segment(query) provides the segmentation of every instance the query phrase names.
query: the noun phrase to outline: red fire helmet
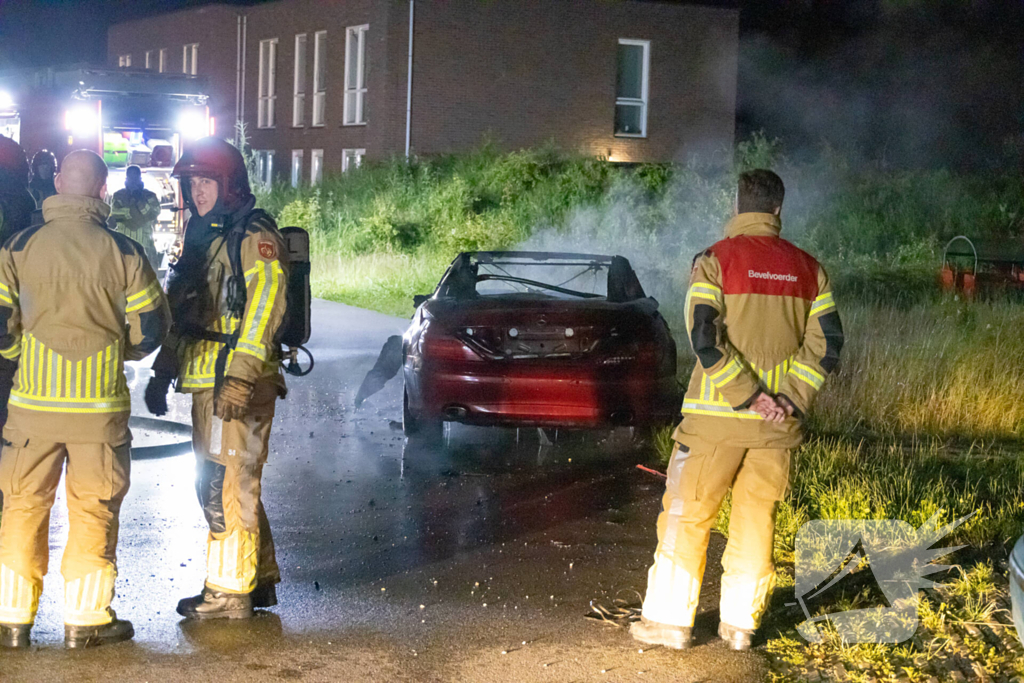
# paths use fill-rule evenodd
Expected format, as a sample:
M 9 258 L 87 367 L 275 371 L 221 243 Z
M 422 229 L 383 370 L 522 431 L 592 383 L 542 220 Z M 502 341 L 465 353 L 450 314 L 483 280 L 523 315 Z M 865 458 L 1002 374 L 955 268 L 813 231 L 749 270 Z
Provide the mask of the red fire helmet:
M 206 137 L 195 141 L 188 146 L 172 170 L 172 176 L 179 179 L 183 197 L 190 207 L 193 203 L 190 193 L 189 177 L 195 176 L 213 179 L 219 184 L 220 197 L 224 206 L 230 210 L 236 209 L 252 196 L 248 175 L 244 160 L 239 150 L 228 142 L 216 137 Z

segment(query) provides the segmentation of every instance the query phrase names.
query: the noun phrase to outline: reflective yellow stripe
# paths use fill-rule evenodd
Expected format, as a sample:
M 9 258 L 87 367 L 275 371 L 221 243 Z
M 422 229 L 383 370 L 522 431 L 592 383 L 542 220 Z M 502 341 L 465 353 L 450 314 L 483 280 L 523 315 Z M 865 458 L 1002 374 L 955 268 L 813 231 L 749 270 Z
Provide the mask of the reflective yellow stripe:
M 833 296 L 831 292 L 828 292 L 817 297 L 812 304 L 812 305 L 809 315 L 813 316 L 835 307 Z
M 21 339 L 18 338 L 8 347 L 4 349 L 0 349 L 0 356 L 1 356 L 9 360 L 17 360 L 21 354 Z
M 0 282 L 0 302 L 7 303 L 5 304 L 13 305 L 17 299 L 17 292 L 13 291 L 6 285 Z
M 736 377 L 742 372 L 742 365 L 735 358 L 722 369 L 716 373 L 710 376 L 711 381 L 718 387 L 721 388 Z
M 762 419 L 760 415 L 750 410 L 734 410 L 731 405 L 726 402 L 700 400 L 698 399 L 688 399 L 684 401 L 681 412 L 684 414 L 692 414 L 745 419 Z
M 154 281 L 143 290 L 132 295 L 127 298 L 126 313 L 132 313 L 148 306 L 159 299 L 162 294 L 162 290 L 158 282 Z
M 102 625 L 111 622 L 112 616 L 109 607 L 113 597 L 116 572 L 112 566 L 92 572 L 86 576 L 65 582 L 65 624 L 80 626 Z
M 255 588 L 256 580 L 258 538 L 256 534 L 244 531 L 233 531 L 223 539 L 211 538 L 208 543 L 207 560 L 207 585 L 213 588 L 238 593 L 247 593 Z
M 33 584 L 28 578 L 22 576 L 6 565 L 0 565 L 0 623 L 11 624 L 32 624 L 36 614 L 41 587 Z
M 789 373 L 808 384 L 817 390 L 821 388 L 824 382 L 825 377 L 815 370 L 804 364 L 794 361 L 789 371 Z

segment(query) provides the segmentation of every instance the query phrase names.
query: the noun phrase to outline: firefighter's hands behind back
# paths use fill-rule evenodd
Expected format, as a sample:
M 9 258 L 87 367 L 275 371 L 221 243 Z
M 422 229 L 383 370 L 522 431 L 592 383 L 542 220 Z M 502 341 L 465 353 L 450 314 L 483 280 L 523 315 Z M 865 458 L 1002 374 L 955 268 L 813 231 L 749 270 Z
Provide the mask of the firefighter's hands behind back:
M 768 422 L 779 423 L 783 422 L 787 416 L 787 411 L 772 395 L 762 391 L 753 401 L 750 408 Z
M 230 376 L 226 377 L 215 398 L 214 405 L 214 415 L 225 421 L 244 418 L 247 413 L 254 389 L 254 384 L 238 378 Z
M 174 376 L 158 373 L 151 377 L 145 391 L 145 403 L 150 413 L 156 416 L 164 416 L 168 411 L 167 395 Z

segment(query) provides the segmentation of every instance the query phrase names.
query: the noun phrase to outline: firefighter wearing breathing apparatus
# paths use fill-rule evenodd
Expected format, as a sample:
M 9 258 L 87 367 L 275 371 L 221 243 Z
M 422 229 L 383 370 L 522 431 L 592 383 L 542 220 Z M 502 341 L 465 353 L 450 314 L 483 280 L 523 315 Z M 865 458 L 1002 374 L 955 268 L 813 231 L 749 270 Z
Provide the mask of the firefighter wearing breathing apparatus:
M 173 171 L 191 216 L 186 228 L 181 256 L 172 268 L 167 288 L 174 323 L 169 337 L 153 365 L 154 375 L 146 389 L 146 404 L 156 416 L 166 413 L 168 387 L 175 381 L 178 391 L 192 394 L 193 445 L 197 460 L 197 494 L 209 525 L 206 583 L 200 595 L 179 601 L 177 612 L 187 618 L 251 618 L 254 607 L 269 607 L 277 603 L 275 586 L 280 580 L 269 526 L 261 500 L 261 483 L 276 400 L 286 394 L 276 337 L 286 312 L 287 251 L 273 218 L 255 208 L 244 162 L 239 150 L 222 140 L 210 137 L 198 140 L 185 151 Z
M 844 338 L 827 274 L 814 258 L 779 237 L 784 186 L 781 179 L 769 170 L 755 170 L 740 174 L 736 215 L 725 227 L 725 238 L 695 257 L 686 298 L 687 332 L 698 360 L 682 405 L 683 420 L 672 435 L 676 443 L 668 468 L 667 486 L 658 523 L 658 546 L 649 573 L 641 620 L 632 625 L 631 634 L 642 642 L 680 649 L 688 648 L 703 576 L 710 531 L 726 493 L 732 489 L 728 544 L 723 556 L 719 634 L 732 649 L 747 650 L 775 585 L 772 558 L 776 506 L 789 489 L 790 451 L 803 441 L 802 420 L 829 373 L 835 370 Z

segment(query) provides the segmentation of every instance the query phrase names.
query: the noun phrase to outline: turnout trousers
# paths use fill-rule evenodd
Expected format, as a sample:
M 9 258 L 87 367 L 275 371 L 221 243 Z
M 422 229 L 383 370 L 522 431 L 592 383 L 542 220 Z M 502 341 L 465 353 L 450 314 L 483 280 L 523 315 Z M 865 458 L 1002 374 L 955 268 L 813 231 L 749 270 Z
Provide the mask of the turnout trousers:
M 48 565 L 50 513 L 65 463 L 69 532 L 61 569 L 65 583 L 64 620 L 67 625 L 87 626 L 107 624 L 115 617 L 110 605 L 114 594 L 120 507 L 130 485 L 130 442 L 120 444 L 94 443 L 80 444 L 58 443 L 27 437 L 9 429 L 4 432 L 3 452 L 0 456 L 0 487 L 4 495 L 3 515 L 0 521 L 0 622 L 10 624 L 33 624 Z
M 261 398 L 258 390 L 249 415 L 245 419 L 223 422 L 213 416 L 214 390 L 205 390 L 192 394 L 193 446 L 197 461 L 196 491 L 209 526 L 206 586 L 212 590 L 231 593 L 249 593 L 260 582 L 278 583 L 280 579 L 270 527 L 261 499 L 261 477 L 268 455 L 268 446 L 273 418 L 274 398 Z
M 643 616 L 649 620 L 675 626 L 692 627 L 697 610 L 710 533 L 726 493 L 732 488 L 732 498 L 728 540 L 722 561 L 720 621 L 737 628 L 752 631 L 758 627 L 774 585 L 773 547 L 776 505 L 787 493 L 789 483 L 790 449 L 757 449 L 707 443 L 695 437 L 685 436 L 685 443 L 677 443 L 668 467 L 667 485 L 657 526 L 658 542 L 654 564 L 649 570 L 647 591 L 643 606 Z

